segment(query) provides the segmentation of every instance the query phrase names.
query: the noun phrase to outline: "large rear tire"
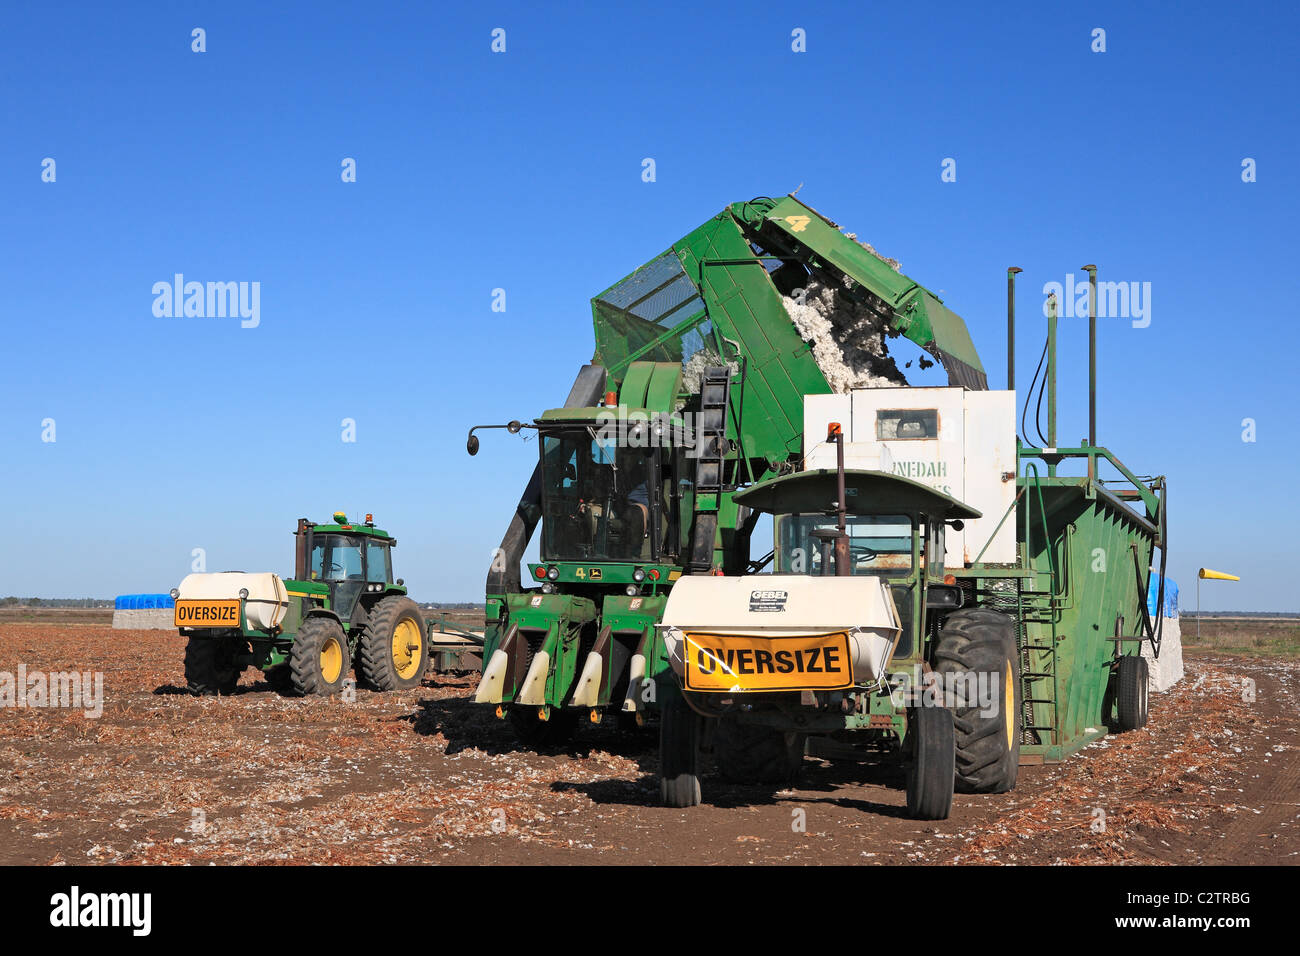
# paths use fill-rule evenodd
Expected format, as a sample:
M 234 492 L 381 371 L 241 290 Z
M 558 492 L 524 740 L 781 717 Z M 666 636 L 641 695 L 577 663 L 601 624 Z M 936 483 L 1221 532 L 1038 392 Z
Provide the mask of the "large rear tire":
M 1146 659 L 1136 654 L 1119 658 L 1116 676 L 1116 713 L 1120 729 L 1124 731 L 1142 729 L 1149 719 L 1149 671 Z
M 241 670 L 235 663 L 236 641 L 230 637 L 192 636 L 188 640 L 184 661 L 184 668 L 188 692 L 195 696 L 229 695 L 233 693 L 238 683 Z
M 301 626 L 295 637 L 289 660 L 292 688 L 295 693 L 304 696 L 326 696 L 336 694 L 341 690 L 348 671 L 347 640 L 341 625 L 330 617 L 309 617 Z
M 765 726 L 741 723 L 724 715 L 719 721 L 714 739 L 714 753 L 719 772 L 726 780 L 736 783 L 776 783 L 787 784 L 795 781 L 803 762 L 807 734 L 795 732 L 787 732 Z
M 666 806 L 680 808 L 692 807 L 700 804 L 702 799 L 699 771 L 699 754 L 701 723 L 702 719 L 685 701 L 680 690 L 674 688 L 663 702 L 660 718 L 660 799 Z
M 963 793 L 999 793 L 1013 789 L 1017 779 L 1020 754 L 1020 720 L 1023 692 L 1015 625 L 1010 617 L 984 607 L 956 610 L 944 619 L 935 656 L 935 668 L 939 675 L 974 676 L 977 699 L 948 701 L 952 707 L 956 746 L 956 788 Z M 978 698 L 991 692 L 992 706 Z M 966 683 L 957 679 L 948 686 L 969 687 Z
M 906 809 L 909 817 L 922 820 L 945 820 L 951 811 L 954 789 L 956 745 L 952 713 L 946 707 L 920 706 L 908 710 L 906 784 Z
M 368 686 L 379 691 L 403 690 L 419 686 L 428 663 L 428 641 L 423 618 L 417 604 L 408 597 L 394 595 L 380 600 L 373 608 L 360 638 L 358 654 L 359 675 Z

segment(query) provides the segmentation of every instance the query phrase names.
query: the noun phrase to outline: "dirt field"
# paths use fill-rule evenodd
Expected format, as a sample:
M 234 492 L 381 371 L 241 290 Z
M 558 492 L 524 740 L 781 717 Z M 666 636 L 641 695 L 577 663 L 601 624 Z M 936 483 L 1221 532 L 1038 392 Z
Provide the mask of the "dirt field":
M 105 702 L 100 718 L 62 709 L 0 709 L 0 864 L 95 863 L 866 863 L 1298 863 L 1300 852 L 1300 660 L 1187 652 L 1188 678 L 1170 694 L 1153 696 L 1151 724 L 1142 731 L 1101 741 L 1064 764 L 1024 768 L 1013 794 L 958 798 L 950 820 L 923 824 L 902 817 L 902 774 L 889 767 L 807 760 L 798 788 L 778 792 L 705 778 L 705 806 L 686 811 L 655 806 L 656 745 L 650 732 L 623 738 L 609 725 L 584 727 L 577 746 L 563 753 L 538 755 L 516 746 L 507 725 L 466 701 L 476 678 L 428 676 L 420 689 L 394 694 L 357 693 L 355 699 L 282 699 L 250 672 L 232 698 L 193 699 L 182 691 L 182 640 L 172 632 L 114 631 L 100 623 L 0 623 L 0 671 L 103 671 Z M 1243 700 L 1242 678 L 1255 681 L 1255 700 Z

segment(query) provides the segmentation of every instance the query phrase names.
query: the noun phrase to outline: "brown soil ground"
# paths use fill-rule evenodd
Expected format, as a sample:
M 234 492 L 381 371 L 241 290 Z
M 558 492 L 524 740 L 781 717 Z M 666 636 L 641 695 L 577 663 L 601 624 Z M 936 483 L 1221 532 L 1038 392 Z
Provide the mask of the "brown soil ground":
M 232 697 L 195 699 L 182 691 L 183 641 L 172 631 L 115 631 L 99 623 L 0 623 L 0 671 L 101 670 L 107 699 L 99 718 L 59 709 L 0 708 L 0 864 L 97 863 L 1029 863 L 1300 863 L 1300 660 L 1187 652 L 1187 678 L 1169 694 L 1152 696 L 1152 722 L 1142 731 L 1104 739 L 1062 764 L 1022 767 L 1018 789 L 1002 796 L 958 796 L 950 820 L 924 824 L 904 818 L 901 773 L 892 766 L 808 760 L 796 789 L 729 786 L 710 774 L 704 781 L 706 805 L 688 811 L 655 806 L 656 742 L 652 730 L 620 735 L 610 722 L 582 728 L 575 747 L 542 755 L 517 746 L 508 725 L 468 702 L 477 676 L 429 675 L 420 689 L 388 695 L 359 691 L 354 699 L 282 699 L 250 671 Z M 1255 682 L 1254 700 L 1243 700 L 1243 677 Z

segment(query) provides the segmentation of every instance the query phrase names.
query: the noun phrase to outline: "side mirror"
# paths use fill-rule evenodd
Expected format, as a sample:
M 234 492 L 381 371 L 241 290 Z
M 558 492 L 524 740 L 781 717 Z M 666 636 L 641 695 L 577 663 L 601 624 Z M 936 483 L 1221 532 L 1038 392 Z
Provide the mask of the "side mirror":
M 479 450 L 480 444 L 479 437 L 471 433 L 468 437 L 466 445 L 467 452 L 471 456 L 475 456 Z
M 404 579 L 400 578 L 397 578 L 395 582 L 398 586 L 404 586 Z
M 514 434 L 518 434 L 523 426 L 518 420 L 513 420 L 508 423 L 506 427 L 509 433 Z
M 959 532 L 964 529 L 964 523 L 962 519 L 955 519 L 947 523 L 955 530 Z

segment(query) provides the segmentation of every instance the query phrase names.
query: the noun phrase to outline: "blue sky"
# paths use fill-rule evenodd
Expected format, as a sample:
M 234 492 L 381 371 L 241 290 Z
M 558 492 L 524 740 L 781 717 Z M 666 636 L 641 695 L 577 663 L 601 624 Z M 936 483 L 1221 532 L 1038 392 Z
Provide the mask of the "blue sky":
M 1297 20 L 1283 5 L 954 5 L 845 6 L 660 4 L 626 9 L 488 5 L 377 4 L 9 4 L 0 15 L 0 314 L 8 352 L 0 382 L 0 491 L 21 544 L 0 554 L 0 594 L 78 596 L 167 589 L 189 570 L 193 548 L 205 548 L 208 569 L 288 569 L 295 518 L 371 510 L 399 539 L 397 569 L 421 599 L 478 600 L 485 569 L 533 462 L 534 445 L 490 432 L 477 459 L 463 453 L 468 425 L 530 417 L 560 402 L 593 345 L 588 299 L 732 201 L 790 191 L 876 246 L 965 317 L 994 384 L 1005 383 L 1005 267 L 1021 266 L 1019 368 L 1025 389 L 1042 344 L 1041 287 L 1092 261 L 1106 279 L 1152 283 L 1150 326 L 1105 319 L 1100 332 L 1099 437 L 1137 471 L 1170 476 L 1171 570 L 1190 606 L 1198 565 L 1238 572 L 1244 581 L 1205 587 L 1205 608 L 1297 609 L 1290 579 L 1300 533 L 1296 511 L 1258 506 L 1291 494 L 1299 440 L 1290 363 L 1300 336 L 1290 311 L 1296 276 Z M 242 329 L 237 318 L 156 318 L 151 287 L 179 272 L 191 280 L 260 282 L 260 325 Z M 1062 442 L 1086 436 L 1086 327 L 1075 319 L 1062 324 Z M 1257 160 L 1258 182 L 1241 182 L 1243 158 Z M 957 182 L 940 182 L 940 163 L 955 158 Z M 357 182 L 340 181 L 343 158 L 356 159 Z M 792 29 L 806 30 L 807 53 L 791 52 Z M 192 28 L 206 30 L 206 53 L 191 52 Z M 506 29 L 506 53 L 490 52 L 495 27 Z M 356 442 L 341 442 L 342 419 L 356 420 Z M 491 311 L 493 288 L 506 289 L 506 312 Z M 643 158 L 656 160 L 656 182 L 641 181 Z M 1096 27 L 1106 29 L 1106 52 L 1090 51 Z M 41 181 L 44 158 L 56 160 L 56 182 Z M 1242 441 L 1244 418 L 1256 420 L 1256 442 Z M 54 419 L 56 442 L 41 441 L 44 419 Z

